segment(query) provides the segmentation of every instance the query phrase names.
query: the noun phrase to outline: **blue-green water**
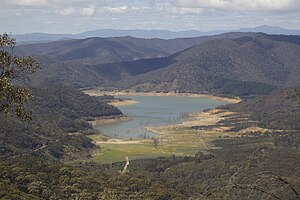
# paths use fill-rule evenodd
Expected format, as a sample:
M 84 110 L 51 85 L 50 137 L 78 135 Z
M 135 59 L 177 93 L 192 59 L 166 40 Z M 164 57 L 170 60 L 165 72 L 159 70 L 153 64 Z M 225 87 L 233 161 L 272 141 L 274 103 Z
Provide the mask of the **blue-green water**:
M 129 98 L 137 101 L 141 103 L 132 105 L 120 107 L 120 109 L 125 115 L 129 116 L 132 120 L 125 122 L 121 122 L 105 125 L 96 126 L 95 128 L 101 131 L 105 135 L 115 138 L 133 138 L 152 137 L 157 135 L 144 129 L 145 126 L 158 126 L 171 124 L 175 124 L 181 122 L 183 114 L 193 112 L 199 112 L 209 108 L 213 108 L 222 105 L 227 104 L 224 102 L 216 101 L 204 98 L 182 97 L 166 96 L 119 96 L 119 98 Z

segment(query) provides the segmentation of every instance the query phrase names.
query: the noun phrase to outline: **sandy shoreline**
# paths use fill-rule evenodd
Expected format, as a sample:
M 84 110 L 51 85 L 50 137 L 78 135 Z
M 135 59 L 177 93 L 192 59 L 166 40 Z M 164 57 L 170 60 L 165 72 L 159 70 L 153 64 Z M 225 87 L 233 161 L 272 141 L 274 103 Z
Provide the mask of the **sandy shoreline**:
M 222 97 L 205 94 L 184 93 L 180 93 L 170 92 L 166 93 L 158 92 L 144 92 L 124 91 L 111 91 L 93 90 L 87 90 L 83 92 L 91 96 L 101 96 L 105 94 L 105 95 L 120 96 L 165 96 L 169 96 L 186 97 L 205 98 L 212 99 L 210 100 L 223 101 L 229 103 L 237 103 L 241 101 L 241 99 L 239 98 L 232 98 Z
M 181 128 L 190 128 L 194 126 L 200 126 L 207 127 L 213 125 L 217 125 L 220 121 L 233 114 L 232 112 L 227 111 L 219 109 L 210 109 L 212 110 L 193 113 L 186 119 L 182 122 L 174 125 L 161 126 L 155 127 L 146 127 L 145 126 L 146 130 L 162 135 L 162 136 L 166 134 L 165 130 L 167 129 L 174 128 L 178 129 Z M 226 129 L 228 129 L 228 127 L 220 127 L 217 129 L 215 128 L 209 131 L 222 132 Z
M 133 100 L 126 100 L 128 99 L 124 100 L 120 100 L 116 99 L 107 104 L 112 105 L 116 107 L 128 106 L 131 105 L 137 104 L 140 102 Z

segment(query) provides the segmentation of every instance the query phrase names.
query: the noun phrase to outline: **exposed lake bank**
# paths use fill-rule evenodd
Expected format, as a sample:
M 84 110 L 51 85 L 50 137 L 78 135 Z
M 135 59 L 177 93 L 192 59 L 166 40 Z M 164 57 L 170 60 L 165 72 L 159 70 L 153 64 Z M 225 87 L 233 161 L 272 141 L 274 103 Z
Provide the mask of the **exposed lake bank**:
M 129 117 L 125 115 L 115 115 L 111 116 L 108 116 L 98 117 L 91 121 L 88 122 L 93 126 L 100 125 L 111 124 L 121 122 L 125 122 L 131 120 L 130 117 Z
M 87 90 L 83 92 L 92 96 L 100 96 L 104 95 L 121 96 L 167 96 L 186 97 L 205 98 L 218 101 L 222 101 L 228 103 L 237 103 L 241 101 L 242 100 L 238 97 L 233 98 L 223 97 L 206 94 L 185 93 L 180 93 L 170 92 L 166 93 L 160 92 L 144 92 L 126 91 L 106 91 L 94 89 L 95 90 Z
M 140 102 L 130 99 L 115 99 L 111 101 L 112 102 L 107 103 L 116 107 L 128 106 L 130 105 L 137 104 Z

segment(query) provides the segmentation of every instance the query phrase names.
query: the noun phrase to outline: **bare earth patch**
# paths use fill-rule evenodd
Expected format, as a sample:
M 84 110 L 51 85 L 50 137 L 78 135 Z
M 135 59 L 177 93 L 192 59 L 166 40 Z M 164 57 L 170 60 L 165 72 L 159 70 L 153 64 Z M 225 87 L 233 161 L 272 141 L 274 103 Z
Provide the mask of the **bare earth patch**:
M 117 100 L 114 100 L 109 103 L 107 103 L 116 107 L 127 106 L 137 104 L 140 102 L 133 100 L 121 100 L 115 99 Z
M 136 144 L 151 143 L 152 141 L 153 140 L 147 139 L 142 139 L 134 140 L 130 140 L 114 139 L 110 139 L 106 141 L 96 141 L 96 144 Z
M 98 125 L 109 124 L 121 122 L 125 122 L 131 120 L 131 118 L 127 116 L 123 115 L 118 115 L 116 116 L 100 117 L 99 117 L 92 121 L 89 121 L 89 123 L 93 126 Z
M 168 92 L 169 93 L 157 92 L 145 92 L 125 91 L 112 91 L 92 90 L 87 90 L 83 92 L 85 93 L 92 96 L 100 96 L 104 95 L 121 96 L 165 96 L 169 96 L 188 97 L 203 98 L 207 98 L 212 100 L 223 101 L 229 103 L 237 103 L 241 101 L 241 99 L 237 98 L 232 98 L 222 97 L 205 94 L 182 93 Z

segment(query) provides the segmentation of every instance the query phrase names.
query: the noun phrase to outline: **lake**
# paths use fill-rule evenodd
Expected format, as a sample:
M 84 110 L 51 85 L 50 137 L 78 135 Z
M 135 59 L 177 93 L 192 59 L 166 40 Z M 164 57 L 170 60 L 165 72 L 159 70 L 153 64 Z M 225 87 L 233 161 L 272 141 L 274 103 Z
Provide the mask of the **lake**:
M 95 128 L 101 131 L 105 135 L 114 138 L 120 138 L 124 139 L 135 138 L 144 138 L 156 136 L 156 134 L 145 130 L 145 126 L 157 126 L 174 124 L 179 123 L 183 120 L 183 116 L 185 113 L 196 112 L 200 112 L 206 109 L 213 108 L 222 105 L 227 104 L 224 102 L 212 100 L 205 98 L 186 97 L 166 96 L 115 96 L 118 98 L 129 98 L 134 100 L 140 102 L 140 103 L 132 105 L 120 107 L 119 108 L 125 115 L 129 116 L 132 120 L 125 122 L 120 122 L 111 124 L 101 125 L 95 126 Z

